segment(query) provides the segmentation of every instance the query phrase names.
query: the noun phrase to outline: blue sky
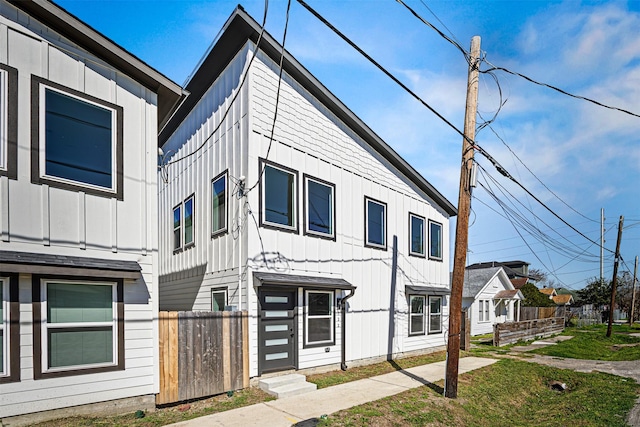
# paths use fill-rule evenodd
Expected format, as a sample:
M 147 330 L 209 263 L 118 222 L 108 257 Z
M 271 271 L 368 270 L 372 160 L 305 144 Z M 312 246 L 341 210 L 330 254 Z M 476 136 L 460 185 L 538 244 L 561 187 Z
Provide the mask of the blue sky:
M 574 99 L 501 72 L 494 73 L 506 101 L 493 124 L 477 133 L 476 141 L 530 191 L 579 232 L 598 243 L 600 235 L 600 208 L 606 210 L 605 278 L 611 279 L 619 215 L 625 215 L 621 254 L 625 262 L 619 269 L 632 269 L 635 256 L 640 254 L 640 119 Z M 468 50 L 472 36 L 481 35 L 483 55 L 488 63 L 515 71 L 573 93 L 640 114 L 640 1 L 447 1 L 405 0 L 409 6 Z M 452 202 L 457 205 L 462 138 L 353 50 L 294 1 L 291 7 L 286 48 L 325 85 Z M 531 263 L 531 267 L 549 272 L 557 287 L 581 289 L 588 279 L 599 275 L 599 247 L 571 229 L 516 186 L 511 184 L 481 155 L 475 157 L 485 170 L 473 195 L 468 263 L 520 259 Z M 409 13 L 405 7 L 392 0 L 359 1 L 307 0 L 309 4 L 461 130 L 463 126 L 467 64 L 458 50 Z M 93 1 L 61 0 L 57 3 L 181 85 L 188 77 L 235 7 L 238 1 Z M 495 79 L 483 73 L 479 90 L 479 113 L 486 119 L 493 116 L 500 102 Z M 285 19 L 286 1 L 270 1 L 266 29 L 281 41 Z M 489 192 L 531 223 L 527 228 L 513 225 Z M 259 23 L 264 13 L 264 1 L 249 1 L 241 4 Z M 456 221 L 452 221 L 452 242 Z

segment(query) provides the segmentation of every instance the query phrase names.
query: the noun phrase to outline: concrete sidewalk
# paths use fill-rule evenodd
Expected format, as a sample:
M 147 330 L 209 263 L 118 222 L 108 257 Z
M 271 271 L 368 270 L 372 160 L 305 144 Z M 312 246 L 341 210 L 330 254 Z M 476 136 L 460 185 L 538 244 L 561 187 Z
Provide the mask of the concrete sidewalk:
M 438 381 L 444 378 L 445 370 L 445 361 L 420 366 L 326 388 L 300 395 L 257 404 L 177 423 L 171 425 L 183 427 L 246 427 L 255 426 L 288 427 L 300 421 L 318 418 L 324 414 L 328 414 L 400 393 L 407 390 Z M 490 365 L 498 361 L 494 359 L 472 357 L 460 358 L 459 370 L 460 374 Z

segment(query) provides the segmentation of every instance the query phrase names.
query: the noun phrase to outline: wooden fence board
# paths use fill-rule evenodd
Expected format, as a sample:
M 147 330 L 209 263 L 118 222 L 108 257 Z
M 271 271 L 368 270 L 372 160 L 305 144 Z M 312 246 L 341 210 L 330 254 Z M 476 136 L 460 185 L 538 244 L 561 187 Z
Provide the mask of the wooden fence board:
M 559 333 L 564 330 L 564 317 L 554 317 L 552 318 L 540 319 L 518 322 L 500 323 L 494 325 L 494 346 L 501 346 L 517 342 L 521 340 L 524 341 L 539 337 L 544 337 Z

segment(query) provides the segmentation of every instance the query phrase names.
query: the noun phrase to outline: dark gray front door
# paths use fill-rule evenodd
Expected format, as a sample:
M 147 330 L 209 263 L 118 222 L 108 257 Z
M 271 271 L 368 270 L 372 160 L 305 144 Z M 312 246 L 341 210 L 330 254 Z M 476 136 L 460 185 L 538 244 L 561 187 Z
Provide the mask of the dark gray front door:
M 297 296 L 296 291 L 262 288 L 259 291 L 259 329 L 258 333 L 259 345 L 259 374 L 296 368 L 296 302 Z

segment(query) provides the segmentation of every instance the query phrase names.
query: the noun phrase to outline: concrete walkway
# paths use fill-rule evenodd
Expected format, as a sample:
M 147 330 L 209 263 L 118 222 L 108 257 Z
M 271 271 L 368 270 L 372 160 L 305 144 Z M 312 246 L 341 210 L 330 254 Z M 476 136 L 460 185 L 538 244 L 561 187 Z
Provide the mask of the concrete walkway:
M 182 427 L 247 427 L 256 426 L 287 427 L 302 421 L 317 418 L 324 414 L 329 414 L 400 393 L 407 390 L 425 385 L 429 385 L 444 378 L 445 361 L 420 366 L 326 388 L 300 395 L 257 404 L 173 424 Z M 459 370 L 460 374 L 484 367 L 496 363 L 496 359 L 466 357 L 460 359 Z

